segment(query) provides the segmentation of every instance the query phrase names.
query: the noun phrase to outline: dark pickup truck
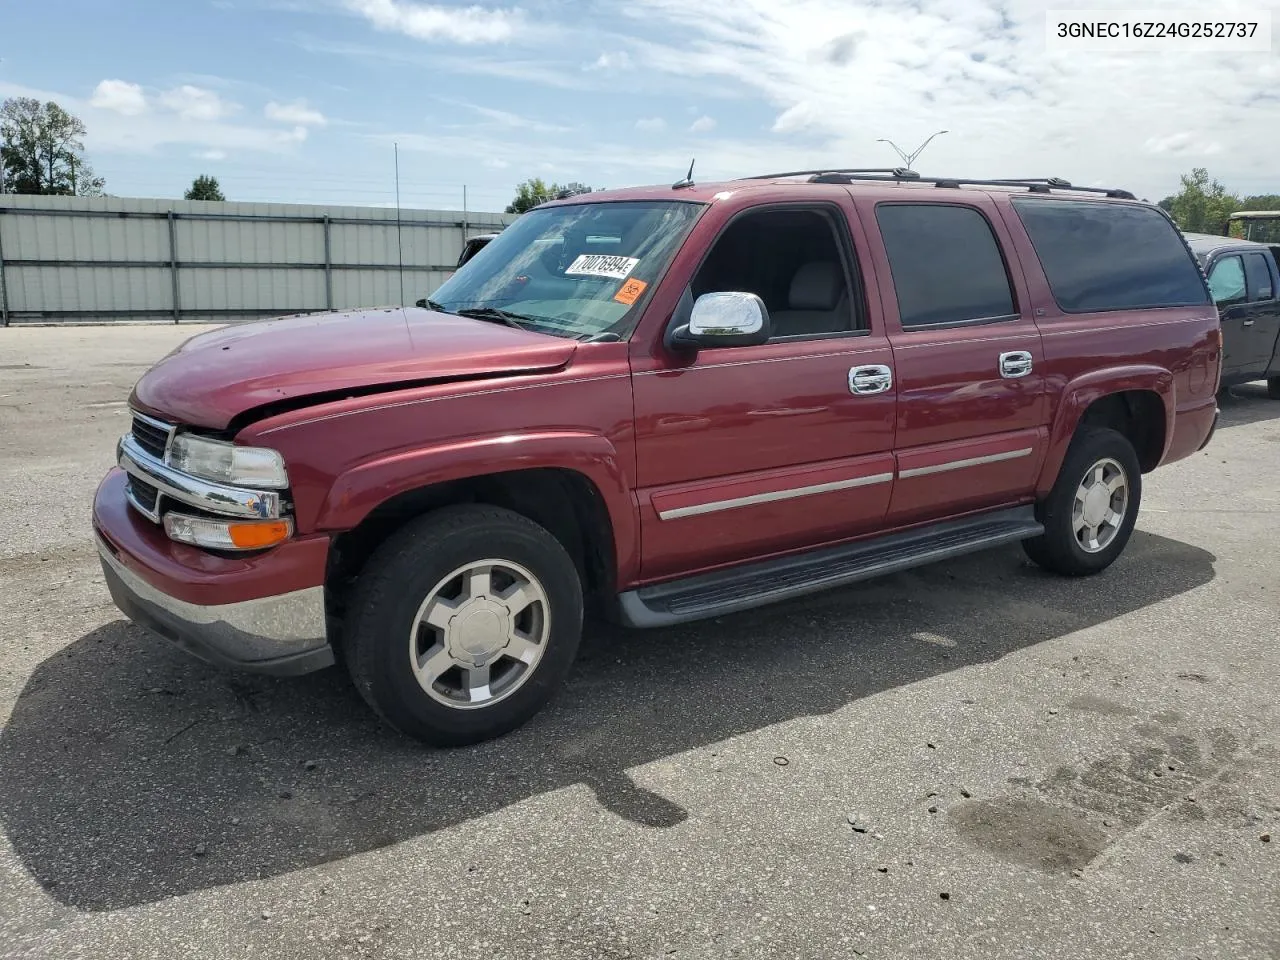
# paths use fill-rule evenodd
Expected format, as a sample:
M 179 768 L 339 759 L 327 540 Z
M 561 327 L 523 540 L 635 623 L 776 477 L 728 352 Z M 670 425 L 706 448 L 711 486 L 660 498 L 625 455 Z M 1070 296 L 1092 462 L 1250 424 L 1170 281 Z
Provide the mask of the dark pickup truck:
M 1267 380 L 1269 396 L 1280 400 L 1280 275 L 1272 247 L 1262 243 L 1219 236 L 1188 234 L 1186 239 L 1208 277 L 1210 290 L 1220 313 L 1223 341 L 1221 388 L 1252 381 Z

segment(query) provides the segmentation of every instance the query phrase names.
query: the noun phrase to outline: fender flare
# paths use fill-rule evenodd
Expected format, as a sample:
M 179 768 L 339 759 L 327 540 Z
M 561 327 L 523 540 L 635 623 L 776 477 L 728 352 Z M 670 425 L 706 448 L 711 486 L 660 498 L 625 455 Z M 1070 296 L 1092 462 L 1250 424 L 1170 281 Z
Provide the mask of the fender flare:
M 1160 454 L 1160 462 L 1166 455 L 1173 438 L 1176 399 L 1173 373 L 1167 369 L 1153 364 L 1134 364 L 1093 370 L 1067 382 L 1062 389 L 1050 432 L 1047 451 L 1036 489 L 1037 497 L 1047 496 L 1056 481 L 1068 448 L 1083 415 L 1091 404 L 1105 396 L 1130 391 L 1145 391 L 1157 393 L 1163 405 L 1165 418 L 1164 445 Z
M 376 507 L 403 493 L 443 483 L 528 469 L 548 468 L 574 471 L 589 480 L 601 496 L 611 525 L 619 580 L 639 567 L 638 510 L 618 451 L 607 437 L 593 433 L 564 430 L 498 434 L 440 442 L 371 459 L 344 472 L 334 480 L 318 514 L 317 529 L 331 531 L 348 531 L 359 525 Z

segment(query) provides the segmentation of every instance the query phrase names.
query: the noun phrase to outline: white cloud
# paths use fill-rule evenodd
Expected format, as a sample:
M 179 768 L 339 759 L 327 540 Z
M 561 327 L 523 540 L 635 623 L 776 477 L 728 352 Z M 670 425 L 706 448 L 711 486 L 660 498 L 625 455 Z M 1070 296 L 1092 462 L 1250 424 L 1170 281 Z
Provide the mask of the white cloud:
M 651 118 L 643 118 L 636 121 L 635 125 L 635 129 L 647 132 L 659 132 L 665 130 L 666 126 L 666 121 L 660 117 L 653 117 Z
M 594 62 L 584 66 L 584 70 L 598 70 L 615 71 L 631 69 L 632 61 L 629 54 L 624 50 L 611 53 L 603 51 Z
M 291 103 L 268 102 L 264 109 L 264 116 L 269 120 L 289 124 L 305 126 L 325 126 L 328 122 L 327 118 L 320 112 L 308 106 L 304 100 L 299 100 Z
M 239 105 L 223 99 L 215 92 L 202 88 L 187 84 L 164 92 L 160 95 L 159 100 L 162 105 L 176 113 L 183 119 L 195 121 L 216 121 L 223 120 L 239 110 Z
M 819 118 L 814 108 L 805 100 L 790 107 L 779 115 L 772 126 L 772 131 L 778 133 L 788 133 L 806 130 L 818 124 Z
M 480 105 L 467 103 L 462 105 L 467 107 L 492 123 L 502 127 L 540 132 L 547 132 L 560 133 L 570 131 L 569 127 L 537 120 L 520 114 Z
M 1043 0 L 915 0 L 910 5 L 858 0 L 739 0 L 731 4 L 701 5 L 682 0 L 628 0 L 628 9 L 646 30 L 627 39 L 637 86 L 653 76 L 680 78 L 693 90 L 714 82 L 728 85 L 742 97 L 774 111 L 773 136 L 758 136 L 757 164 L 790 166 L 787 157 L 803 166 L 899 161 L 877 138 L 888 137 L 911 150 L 939 127 L 952 131 L 932 142 L 917 165 L 923 172 L 986 177 L 1042 175 L 1127 187 L 1154 200 L 1176 188 L 1178 173 L 1212 159 L 1211 172 L 1231 188 L 1254 193 L 1279 186 L 1273 164 L 1268 178 L 1259 158 L 1280 153 L 1280 126 L 1258 126 L 1259 108 L 1274 112 L 1279 60 L 1273 57 L 1234 54 L 1136 55 L 1045 51 Z M 804 148 L 778 134 L 806 133 Z M 1178 117 L 1178 128 L 1168 129 L 1165 117 Z
M 166 146 L 176 145 L 231 155 L 247 152 L 287 154 L 306 138 L 306 128 L 284 129 L 194 118 L 187 113 L 165 109 L 150 109 L 144 113 L 130 116 L 94 104 L 91 98 L 81 98 L 69 93 L 32 88 L 0 81 L 0 99 L 12 96 L 56 101 L 73 114 L 83 119 L 88 130 L 85 140 L 89 155 L 97 153 L 144 154 Z
M 690 132 L 697 133 L 709 132 L 714 129 L 717 124 L 714 118 L 706 115 L 702 115 L 692 122 L 689 128 Z
M 144 113 L 148 108 L 146 97 L 140 85 L 116 79 L 104 79 L 96 87 L 90 100 L 92 105 L 101 109 L 110 110 L 125 116 L 134 116 Z
M 476 5 L 465 7 L 413 2 L 409 0 L 344 0 L 347 8 L 361 15 L 379 30 L 401 33 L 413 38 L 428 41 L 448 41 L 464 44 L 505 43 L 527 28 L 525 13 L 519 8 L 492 8 Z
M 211 161 L 222 161 L 227 159 L 228 155 L 224 150 L 211 149 L 195 153 L 194 158 Z

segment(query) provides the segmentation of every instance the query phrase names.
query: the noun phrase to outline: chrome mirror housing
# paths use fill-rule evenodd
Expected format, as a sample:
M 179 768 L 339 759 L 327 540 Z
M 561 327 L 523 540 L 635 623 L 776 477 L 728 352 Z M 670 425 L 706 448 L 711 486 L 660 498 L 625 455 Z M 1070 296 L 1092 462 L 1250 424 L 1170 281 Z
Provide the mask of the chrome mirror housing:
M 699 348 L 711 347 L 755 345 L 767 342 L 770 336 L 770 323 L 767 309 L 761 299 L 753 293 L 731 291 L 704 294 L 696 300 L 689 315 L 689 323 L 675 331 L 672 340 L 675 345 Z

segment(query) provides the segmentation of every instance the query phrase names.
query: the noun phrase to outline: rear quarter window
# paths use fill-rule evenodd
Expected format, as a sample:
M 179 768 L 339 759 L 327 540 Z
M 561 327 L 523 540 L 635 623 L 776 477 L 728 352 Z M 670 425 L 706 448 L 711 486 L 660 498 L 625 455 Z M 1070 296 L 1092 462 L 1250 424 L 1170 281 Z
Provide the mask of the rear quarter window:
M 1017 199 L 1011 203 L 1028 232 L 1058 307 L 1068 314 L 1150 308 L 1203 305 L 1210 302 L 1205 282 L 1189 250 L 1171 222 L 1158 211 L 1134 205 L 1064 200 Z

